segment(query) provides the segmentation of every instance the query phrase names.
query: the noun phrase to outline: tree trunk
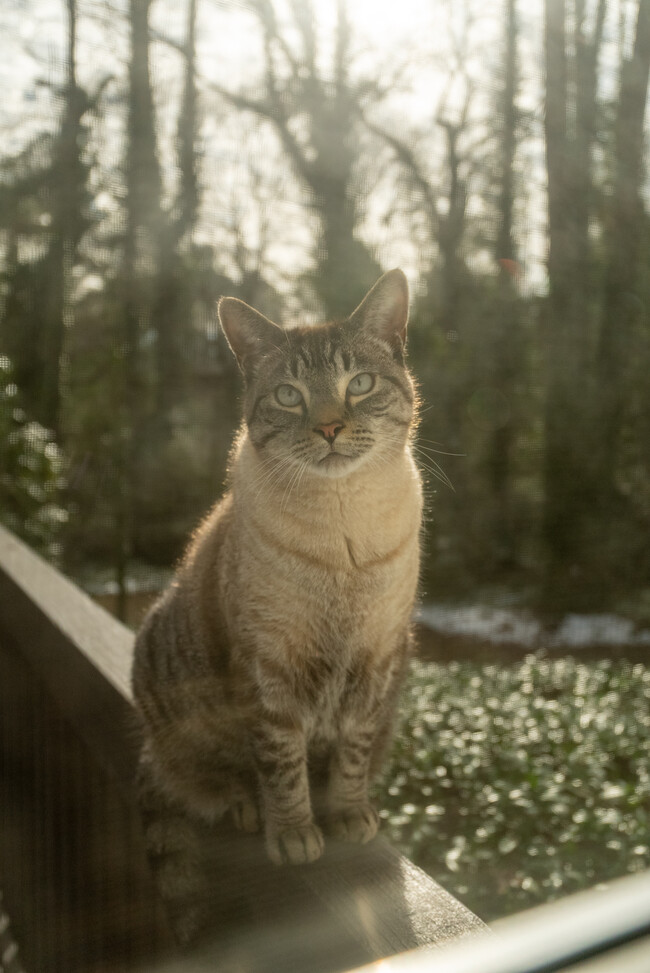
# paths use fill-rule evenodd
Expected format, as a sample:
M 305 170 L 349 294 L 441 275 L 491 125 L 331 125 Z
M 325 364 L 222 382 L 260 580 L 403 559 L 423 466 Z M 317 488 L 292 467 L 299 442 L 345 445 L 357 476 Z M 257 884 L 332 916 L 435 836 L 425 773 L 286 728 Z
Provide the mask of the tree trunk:
M 314 175 L 311 182 L 314 205 L 320 216 L 321 228 L 318 244 L 318 264 L 314 287 L 322 303 L 326 316 L 331 319 L 340 319 L 350 314 L 363 295 L 375 282 L 381 273 L 381 269 L 362 242 L 355 237 L 354 233 L 357 217 L 354 204 L 349 195 L 350 171 L 336 173 L 339 163 L 325 159 L 321 156 L 321 165 L 325 171 Z
M 68 22 L 67 75 L 64 91 L 64 107 L 60 131 L 54 143 L 51 176 L 54 192 L 50 248 L 44 262 L 43 329 L 41 353 L 43 366 L 38 417 L 42 423 L 59 434 L 65 333 L 71 312 L 70 298 L 72 274 L 78 244 L 85 227 L 82 211 L 85 180 L 85 170 L 80 156 L 81 136 L 81 119 L 87 107 L 87 97 L 76 81 L 76 0 L 67 0 Z
M 135 525 L 134 502 L 138 460 L 142 457 L 146 416 L 149 410 L 149 386 L 143 361 L 142 339 L 154 326 L 152 311 L 160 264 L 160 240 L 163 225 L 161 207 L 161 179 L 157 152 L 154 111 L 149 68 L 149 29 L 148 20 L 150 0 L 130 0 L 129 11 L 131 42 L 129 69 L 129 88 L 128 137 L 126 167 L 126 227 L 123 256 L 123 329 L 124 381 L 123 410 L 118 429 L 117 459 L 119 474 L 116 486 L 116 578 L 119 590 L 118 613 L 123 619 L 126 606 L 126 583 L 128 562 L 133 555 Z
M 504 414 L 494 428 L 488 450 L 487 470 L 489 487 L 492 494 L 493 520 L 491 533 L 497 569 L 511 566 L 515 558 L 515 538 L 511 512 L 510 481 L 515 429 L 514 404 L 515 386 L 522 367 L 520 306 L 513 278 L 513 269 L 516 255 L 513 236 L 514 166 L 516 147 L 517 114 L 515 102 L 518 84 L 516 0 L 507 0 L 505 27 L 505 70 L 500 108 L 503 119 L 499 204 L 499 231 L 496 244 L 496 256 L 500 263 L 497 313 L 495 317 L 492 341 L 492 377 L 496 401 L 500 399 L 505 402 Z
M 131 50 L 129 66 L 129 83 L 128 141 L 126 165 L 126 207 L 127 213 L 123 268 L 125 287 L 124 317 L 126 346 L 126 391 L 129 413 L 133 418 L 142 410 L 145 389 L 140 350 L 141 338 L 148 328 L 153 328 L 152 314 L 153 292 L 159 274 L 160 238 L 163 225 L 161 206 L 161 178 L 158 160 L 149 64 L 149 34 L 148 17 L 150 0 L 130 0 L 129 14 L 131 33 Z
M 588 275 L 586 269 L 587 227 L 584 194 L 591 194 L 591 146 L 586 152 L 584 132 L 578 140 L 568 127 L 568 118 L 576 118 L 575 105 L 569 102 L 569 69 L 565 28 L 566 13 L 564 0 L 546 0 L 545 42 L 546 74 L 545 134 L 548 183 L 549 251 L 548 259 L 549 293 L 544 337 L 547 371 L 545 415 L 544 505 L 542 530 L 547 552 L 544 600 L 547 606 L 559 610 L 577 603 L 588 587 L 586 567 L 582 560 L 585 517 L 593 501 L 593 452 L 591 410 L 590 352 L 592 340 Z M 596 93 L 581 91 L 579 100 L 589 103 Z M 590 83 L 595 84 L 595 71 Z
M 644 209 L 640 191 L 643 174 L 643 128 L 650 68 L 650 0 L 640 0 L 634 48 L 631 60 L 623 62 L 615 134 L 615 178 L 607 231 L 608 252 L 603 313 L 598 354 L 599 420 L 598 480 L 600 487 L 600 505 L 606 512 L 616 504 L 615 480 L 619 445 L 628 390 L 626 379 L 627 367 L 632 349 L 632 331 L 639 314 L 639 300 L 636 296 L 644 223 Z
M 196 86 L 196 25 L 198 0 L 188 0 L 185 51 L 185 73 L 181 109 L 178 121 L 177 140 L 178 165 L 180 173 L 180 181 L 174 216 L 175 234 L 178 240 L 192 230 L 195 222 L 199 199 L 198 180 L 198 163 L 196 145 L 198 125 L 197 93 Z
M 185 73 L 182 100 L 177 129 L 177 160 L 179 172 L 179 186 L 176 200 L 161 229 L 159 271 L 155 304 L 153 316 L 157 333 L 156 357 L 155 426 L 158 441 L 162 443 L 169 437 L 171 430 L 171 412 L 182 397 L 183 349 L 182 345 L 183 329 L 187 325 L 191 311 L 191 297 L 187 282 L 187 269 L 178 248 L 182 247 L 187 254 L 191 251 L 191 235 L 198 207 L 198 165 L 196 149 L 197 124 L 196 59 L 195 31 L 196 27 L 197 0 L 188 0 L 185 51 Z

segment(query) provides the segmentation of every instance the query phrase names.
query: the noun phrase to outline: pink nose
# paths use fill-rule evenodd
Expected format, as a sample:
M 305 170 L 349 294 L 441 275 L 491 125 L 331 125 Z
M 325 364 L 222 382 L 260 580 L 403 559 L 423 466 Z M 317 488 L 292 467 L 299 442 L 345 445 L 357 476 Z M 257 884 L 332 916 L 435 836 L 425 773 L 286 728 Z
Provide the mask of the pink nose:
M 322 424 L 315 427 L 314 431 L 322 435 L 325 440 L 331 445 L 335 441 L 336 437 L 342 428 L 344 428 L 343 424 L 335 421 L 330 423 Z

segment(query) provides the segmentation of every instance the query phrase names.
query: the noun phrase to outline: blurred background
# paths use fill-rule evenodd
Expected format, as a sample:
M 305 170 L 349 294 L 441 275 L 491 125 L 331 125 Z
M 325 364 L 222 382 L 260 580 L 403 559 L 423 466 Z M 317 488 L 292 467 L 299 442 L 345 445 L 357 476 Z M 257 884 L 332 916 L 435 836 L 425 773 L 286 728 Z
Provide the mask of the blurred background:
M 421 734 L 404 738 L 387 794 L 394 837 L 487 918 L 498 894 L 511 909 L 648 863 L 650 678 L 645 659 L 650 640 L 650 262 L 645 114 L 650 60 L 650 0 L 21 0 L 3 0 L 0 18 L 0 519 L 131 625 L 166 580 L 190 532 L 223 489 L 229 448 L 239 420 L 239 374 L 217 325 L 216 304 L 221 294 L 238 296 L 278 322 L 311 322 L 348 315 L 382 271 L 402 266 L 411 283 L 410 361 L 424 399 L 418 455 L 428 488 L 422 607 L 423 655 L 405 720 Z M 474 901 L 481 858 L 494 876 Z M 525 756 L 539 744 L 538 764 Z M 582 733 L 582 758 L 572 743 Z

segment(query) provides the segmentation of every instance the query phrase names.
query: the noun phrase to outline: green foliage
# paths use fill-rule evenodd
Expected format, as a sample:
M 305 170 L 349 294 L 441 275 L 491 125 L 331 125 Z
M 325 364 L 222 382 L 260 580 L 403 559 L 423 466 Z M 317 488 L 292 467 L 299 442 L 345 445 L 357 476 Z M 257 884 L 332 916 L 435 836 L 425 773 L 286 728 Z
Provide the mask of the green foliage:
M 650 866 L 650 750 L 650 667 L 607 661 L 586 665 L 569 658 L 551 661 L 529 655 L 518 667 L 506 668 L 469 663 L 436 664 L 415 662 L 405 695 L 392 758 L 378 799 L 388 835 L 402 850 L 483 918 L 492 919 L 562 896 L 610 878 Z
M 35 548 L 50 557 L 57 555 L 57 541 L 62 524 L 67 520 L 67 514 L 60 504 L 60 496 L 63 483 L 63 464 L 61 454 L 50 432 L 38 423 L 30 420 L 19 404 L 19 390 L 13 379 L 11 365 L 8 357 L 0 356 L 0 520 Z

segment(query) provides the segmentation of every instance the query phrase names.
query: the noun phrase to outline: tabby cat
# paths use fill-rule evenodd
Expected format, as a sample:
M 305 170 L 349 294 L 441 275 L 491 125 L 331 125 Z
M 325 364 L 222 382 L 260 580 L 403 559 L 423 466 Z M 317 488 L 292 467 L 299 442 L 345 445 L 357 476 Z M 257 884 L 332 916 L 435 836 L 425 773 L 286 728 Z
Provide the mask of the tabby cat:
M 308 863 L 323 854 L 323 830 L 348 841 L 368 842 L 377 832 L 378 817 L 368 798 L 368 787 L 389 739 L 392 713 L 409 654 L 411 616 L 418 580 L 422 484 L 409 445 L 415 423 L 416 399 L 412 380 L 403 362 L 409 294 L 402 271 L 385 273 L 345 322 L 284 330 L 236 298 L 223 298 L 218 306 L 221 324 L 245 378 L 244 421 L 232 453 L 228 491 L 196 532 L 172 584 L 149 613 L 136 641 L 132 688 L 145 733 L 143 761 L 158 788 L 191 813 L 213 822 L 228 810 L 244 832 L 264 828 L 267 851 L 273 862 Z

